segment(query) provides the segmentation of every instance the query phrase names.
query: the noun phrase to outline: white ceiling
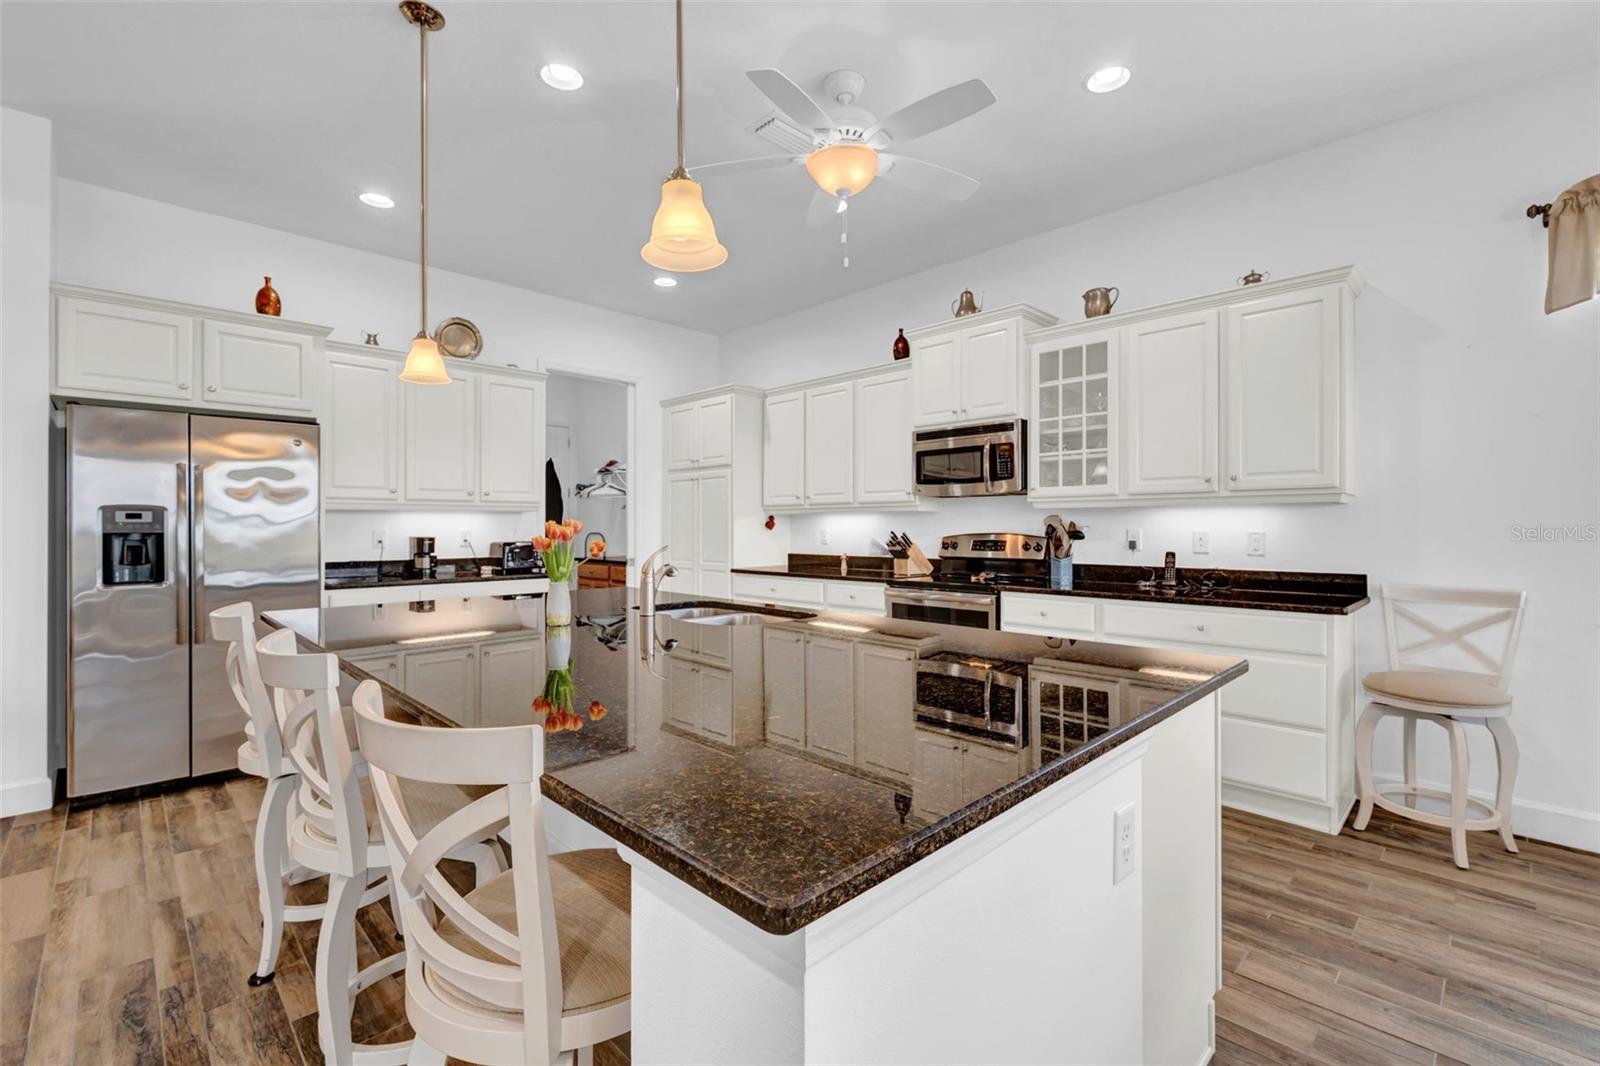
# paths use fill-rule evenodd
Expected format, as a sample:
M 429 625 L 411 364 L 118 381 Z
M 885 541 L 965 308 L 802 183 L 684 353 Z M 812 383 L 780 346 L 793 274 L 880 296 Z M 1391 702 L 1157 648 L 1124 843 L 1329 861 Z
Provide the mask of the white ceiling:
M 438 0 L 449 26 L 431 40 L 433 141 L 431 256 L 434 265 L 719 334 L 1446 103 L 1594 61 L 1600 5 L 1589 3 L 1299 3 L 689 2 L 686 9 L 689 165 L 772 152 L 745 128 L 771 108 L 742 74 L 748 67 L 777 66 L 818 97 L 823 74 L 849 66 L 869 79 L 860 103 L 882 116 L 927 93 L 975 76 L 988 81 L 999 103 L 903 150 L 984 180 L 973 199 L 950 204 L 880 181 L 851 210 L 852 267 L 841 269 L 837 229 L 804 226 L 812 188 L 801 169 L 707 178 L 706 196 L 731 257 L 725 267 L 661 291 L 640 256 L 661 181 L 674 162 L 671 3 L 497 3 Z M 6 105 L 53 119 L 62 176 L 386 254 L 415 257 L 417 38 L 390 3 L 9 3 L 0 6 L 0 95 Z M 1085 93 L 1082 77 L 1108 62 L 1132 67 L 1132 84 L 1108 97 Z M 550 60 L 580 67 L 588 85 L 572 94 L 547 89 L 536 70 Z M 358 204 L 357 191 L 385 189 L 402 205 L 385 213 Z

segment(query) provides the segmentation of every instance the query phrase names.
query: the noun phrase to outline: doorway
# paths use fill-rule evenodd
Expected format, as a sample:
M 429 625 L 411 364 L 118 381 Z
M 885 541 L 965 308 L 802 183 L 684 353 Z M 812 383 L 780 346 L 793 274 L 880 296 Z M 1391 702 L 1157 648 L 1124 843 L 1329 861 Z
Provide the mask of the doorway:
M 545 519 L 580 519 L 584 525 L 574 555 L 583 560 L 574 579 L 580 589 L 627 585 L 633 518 L 629 505 L 628 476 L 632 431 L 633 386 L 627 383 L 551 370 L 547 382 L 546 454 L 547 460 Z M 599 558 L 588 559 L 588 545 L 598 540 L 606 545 Z

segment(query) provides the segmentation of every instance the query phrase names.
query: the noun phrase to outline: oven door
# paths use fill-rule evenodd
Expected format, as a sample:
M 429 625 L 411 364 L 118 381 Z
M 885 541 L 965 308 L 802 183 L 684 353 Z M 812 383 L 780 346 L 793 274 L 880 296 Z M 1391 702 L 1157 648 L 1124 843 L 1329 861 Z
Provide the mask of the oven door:
M 977 438 L 948 437 L 934 440 L 917 440 L 914 445 L 916 491 L 924 496 L 950 497 L 986 495 L 989 490 L 987 459 L 988 447 Z
M 909 621 L 987 629 L 997 629 L 998 596 L 991 593 L 963 593 L 916 589 L 906 589 L 890 586 L 884 593 L 888 617 Z

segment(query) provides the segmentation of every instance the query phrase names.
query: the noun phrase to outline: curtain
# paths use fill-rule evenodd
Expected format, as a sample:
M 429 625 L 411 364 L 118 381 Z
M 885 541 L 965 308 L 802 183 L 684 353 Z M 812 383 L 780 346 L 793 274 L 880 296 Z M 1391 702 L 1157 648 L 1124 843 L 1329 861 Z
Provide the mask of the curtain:
M 1547 314 L 1587 301 L 1600 293 L 1600 175 L 1595 175 L 1568 188 L 1554 200 L 1549 214 L 1548 247 L 1548 277 L 1545 310 Z

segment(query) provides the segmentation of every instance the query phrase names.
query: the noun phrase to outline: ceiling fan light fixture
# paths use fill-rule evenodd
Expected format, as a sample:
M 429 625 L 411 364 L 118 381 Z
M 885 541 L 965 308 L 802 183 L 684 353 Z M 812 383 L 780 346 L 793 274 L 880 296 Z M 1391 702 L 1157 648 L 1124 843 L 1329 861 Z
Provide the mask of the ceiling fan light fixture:
M 1131 71 L 1123 66 L 1108 66 L 1094 71 L 1085 79 L 1084 86 L 1090 93 L 1103 94 L 1113 92 L 1125 86 L 1131 78 Z
M 679 170 L 662 185 L 661 202 L 654 217 L 649 241 L 641 250 L 642 258 L 653 267 L 674 272 L 697 272 L 713 269 L 727 260 L 727 249 L 718 242 L 713 220 L 705 206 L 701 186 Z
M 812 152 L 806 161 L 807 172 L 824 192 L 834 196 L 858 194 L 871 184 L 878 172 L 878 154 L 874 149 L 864 144 L 845 143 L 825 146 Z
M 399 378 L 408 383 L 424 385 L 445 385 L 451 383 L 437 342 L 424 335 L 418 335 L 413 341 Z

